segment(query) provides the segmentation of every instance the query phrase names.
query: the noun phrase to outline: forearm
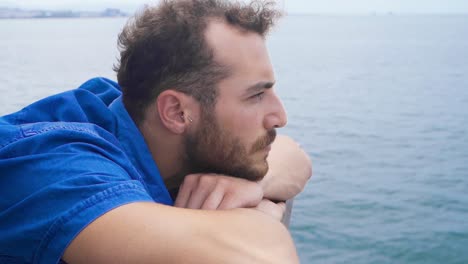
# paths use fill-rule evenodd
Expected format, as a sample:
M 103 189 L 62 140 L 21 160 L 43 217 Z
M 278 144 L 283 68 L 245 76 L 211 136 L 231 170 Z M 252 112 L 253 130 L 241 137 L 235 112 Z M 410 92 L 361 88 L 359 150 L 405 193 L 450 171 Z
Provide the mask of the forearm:
M 298 263 L 295 247 L 288 231 L 281 223 L 258 211 L 251 209 L 235 209 L 233 210 L 228 210 L 223 213 L 219 213 L 217 221 L 225 222 L 220 225 L 215 225 L 219 233 L 211 237 L 210 241 L 202 246 L 205 251 L 209 251 L 216 247 L 225 250 L 225 257 L 220 261 L 215 262 L 217 263 Z M 208 221 L 202 221 L 208 234 L 213 235 L 213 225 Z M 218 238 L 222 239 L 221 244 Z M 200 262 L 204 264 L 210 262 Z
M 305 185 L 312 174 L 312 166 L 311 161 L 307 154 L 302 150 L 298 144 L 289 137 L 280 135 L 277 138 L 272 145 L 272 149 L 267 159 L 269 165 L 269 169 L 263 180 L 260 183 L 263 189 L 264 197 L 272 200 L 285 201 L 292 198 L 300 192 L 302 191 Z
M 291 237 L 282 224 L 261 212 L 251 209 L 240 209 L 213 211 L 182 209 L 150 203 L 136 203 L 123 206 L 113 210 L 98 219 L 81 232 L 66 251 L 64 257 L 69 264 L 80 263 L 249 263 L 298 263 L 296 252 Z

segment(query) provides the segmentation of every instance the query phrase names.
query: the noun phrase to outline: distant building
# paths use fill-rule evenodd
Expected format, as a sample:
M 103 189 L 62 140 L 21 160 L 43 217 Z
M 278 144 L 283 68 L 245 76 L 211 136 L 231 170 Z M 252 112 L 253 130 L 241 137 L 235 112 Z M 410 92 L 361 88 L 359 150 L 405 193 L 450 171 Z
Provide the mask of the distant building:
M 117 17 L 126 16 L 128 15 L 120 11 L 120 9 L 106 8 L 101 14 L 101 16 L 106 17 Z

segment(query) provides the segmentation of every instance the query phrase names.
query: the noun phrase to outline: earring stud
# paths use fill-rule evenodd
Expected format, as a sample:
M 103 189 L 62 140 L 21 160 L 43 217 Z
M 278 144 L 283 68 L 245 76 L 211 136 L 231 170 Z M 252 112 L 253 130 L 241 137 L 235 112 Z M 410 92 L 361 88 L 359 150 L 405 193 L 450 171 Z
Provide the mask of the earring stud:
M 187 115 L 187 118 L 191 124 L 193 121 L 191 117 Z M 185 118 L 184 114 L 181 114 L 182 121 L 183 120 L 185 120 Z

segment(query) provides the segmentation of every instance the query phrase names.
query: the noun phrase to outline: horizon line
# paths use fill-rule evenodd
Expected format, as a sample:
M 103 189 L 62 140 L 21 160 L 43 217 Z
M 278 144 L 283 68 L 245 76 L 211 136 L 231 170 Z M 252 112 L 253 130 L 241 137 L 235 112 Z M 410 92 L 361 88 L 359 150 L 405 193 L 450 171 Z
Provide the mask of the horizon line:
M 417 12 L 401 11 L 355 11 L 351 12 L 335 11 L 310 11 L 306 12 L 290 11 L 285 11 L 286 15 L 298 15 L 302 16 L 311 15 L 379 15 L 377 16 L 384 15 L 468 15 L 468 11 L 440 11 L 432 12 L 421 11 Z M 22 11 L 51 11 L 55 12 L 60 11 L 85 12 L 96 12 L 103 11 L 107 9 L 117 9 L 128 14 L 129 17 L 136 13 L 139 9 L 131 11 L 127 9 L 123 8 L 113 7 L 104 7 L 99 9 L 93 8 L 88 9 L 72 8 L 60 8 L 56 9 L 52 8 L 28 8 L 8 6 L 4 6 L 0 5 L 0 9 L 18 9 Z

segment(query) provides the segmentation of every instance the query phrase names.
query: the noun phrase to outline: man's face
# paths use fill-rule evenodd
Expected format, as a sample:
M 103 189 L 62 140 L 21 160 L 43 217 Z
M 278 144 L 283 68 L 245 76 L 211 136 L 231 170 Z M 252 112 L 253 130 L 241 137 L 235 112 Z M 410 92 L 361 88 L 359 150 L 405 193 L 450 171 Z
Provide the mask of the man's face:
M 233 176 L 250 180 L 257 181 L 263 178 L 268 168 L 266 159 L 269 149 L 269 145 L 274 141 L 276 134 L 276 130 L 272 129 L 265 133 L 265 135 L 258 137 L 253 144 L 246 144 L 242 138 L 231 131 L 222 128 L 213 113 L 203 110 L 200 123 L 197 129 L 194 133 L 188 135 L 185 142 L 187 157 L 191 173 L 215 173 Z
M 259 34 L 242 32 L 225 24 L 218 22 L 211 22 L 205 34 L 208 44 L 213 48 L 216 61 L 229 67 L 231 74 L 217 85 L 218 97 L 214 107 L 201 106 L 201 112 L 195 127 L 186 138 L 186 151 L 191 173 L 206 172 L 224 174 L 256 181 L 262 179 L 268 169 L 268 165 L 266 161 L 270 147 L 276 135 L 275 128 L 284 126 L 286 122 L 286 115 L 284 109 L 273 88 L 274 82 L 274 75 L 264 40 Z

